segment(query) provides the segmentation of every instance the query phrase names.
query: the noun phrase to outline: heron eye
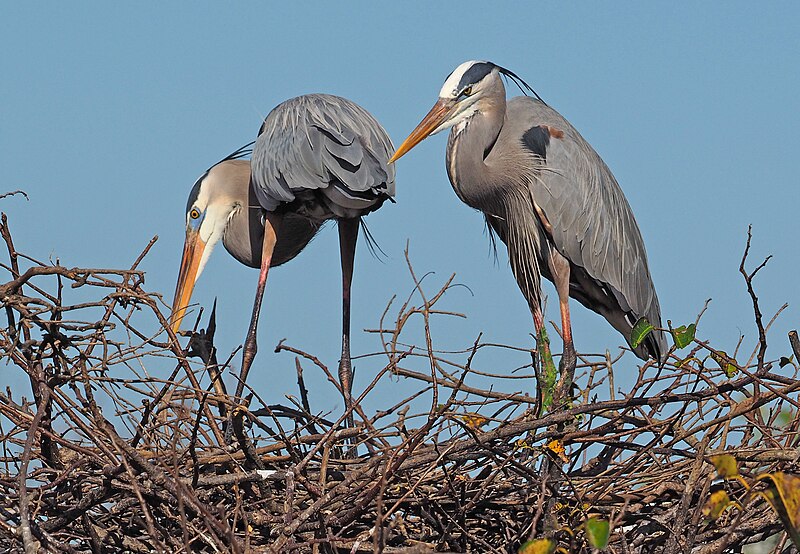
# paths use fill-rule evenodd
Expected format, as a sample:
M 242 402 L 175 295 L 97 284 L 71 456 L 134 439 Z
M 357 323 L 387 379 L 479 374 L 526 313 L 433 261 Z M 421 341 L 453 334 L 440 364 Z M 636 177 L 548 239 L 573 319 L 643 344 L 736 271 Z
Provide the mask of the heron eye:
M 197 219 L 200 217 L 200 212 L 195 208 L 193 208 L 190 212 L 190 216 L 191 218 L 196 220 Z
M 468 86 L 462 90 L 461 96 L 470 96 L 472 93 L 472 86 Z

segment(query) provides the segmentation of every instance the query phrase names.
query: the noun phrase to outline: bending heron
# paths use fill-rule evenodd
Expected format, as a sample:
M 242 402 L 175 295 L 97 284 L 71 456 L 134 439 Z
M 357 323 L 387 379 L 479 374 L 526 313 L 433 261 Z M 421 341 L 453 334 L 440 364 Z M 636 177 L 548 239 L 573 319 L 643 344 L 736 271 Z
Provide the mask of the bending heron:
M 483 213 L 489 230 L 506 244 L 512 271 L 532 313 L 539 347 L 549 356 L 541 302 L 541 275 L 554 282 L 559 300 L 564 348 L 559 367 L 562 375 L 557 389 L 562 395 L 571 384 L 576 362 L 567 297 L 571 297 L 602 316 L 630 342 L 632 328 L 642 316 L 657 328 L 661 324 L 660 307 L 648 267 L 643 240 L 629 205 L 613 174 L 595 151 L 565 118 L 542 101 L 526 83 L 512 72 L 488 61 L 467 61 L 456 68 L 446 79 L 434 106 L 389 160 L 394 162 L 429 135 L 451 128 L 446 151 L 446 170 L 455 193 L 465 203 Z M 655 330 L 634 351 L 642 360 L 650 356 L 660 361 L 668 349 L 663 332 Z M 521 96 L 507 101 L 503 74 L 537 97 Z
M 285 101 L 271 111 L 262 123 L 250 161 L 235 159 L 245 154 L 240 150 L 215 165 L 198 180 L 189 196 L 186 213 L 186 240 L 173 306 L 173 331 L 178 331 L 196 282 L 214 245 L 221 239 L 228 252 L 245 265 L 261 268 L 251 320 L 243 348 L 241 377 L 237 386 L 236 399 L 241 399 L 246 378 L 257 350 L 256 336 L 258 319 L 269 268 L 291 260 L 305 247 L 326 220 L 336 219 L 339 231 L 342 279 L 342 347 L 339 372 L 346 408 L 351 409 L 352 367 L 350 353 L 350 300 L 355 250 L 362 216 L 376 210 L 395 195 L 395 169 L 387 163 L 393 147 L 385 130 L 367 111 L 348 99 L 322 94 L 310 94 Z

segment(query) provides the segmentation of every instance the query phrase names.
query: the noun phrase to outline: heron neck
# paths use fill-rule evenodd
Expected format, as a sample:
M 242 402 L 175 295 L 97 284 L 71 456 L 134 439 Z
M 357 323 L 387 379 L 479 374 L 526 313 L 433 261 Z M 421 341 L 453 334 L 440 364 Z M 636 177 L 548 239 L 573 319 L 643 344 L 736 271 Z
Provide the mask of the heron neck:
M 456 193 L 462 201 L 474 208 L 485 211 L 486 202 L 490 200 L 494 193 L 492 189 L 499 184 L 493 175 L 492 167 L 486 163 L 486 158 L 491 154 L 503 127 L 505 110 L 505 94 L 482 100 L 478 111 L 470 118 L 452 130 L 449 137 L 447 155 L 447 169 L 449 178 Z
M 261 220 L 261 210 L 256 208 L 257 204 L 253 202 L 254 198 L 251 198 L 247 205 L 240 205 L 229 218 L 222 240 L 227 251 L 242 264 L 256 268 L 260 267 L 261 259 L 261 245 L 263 241 L 263 224 Z

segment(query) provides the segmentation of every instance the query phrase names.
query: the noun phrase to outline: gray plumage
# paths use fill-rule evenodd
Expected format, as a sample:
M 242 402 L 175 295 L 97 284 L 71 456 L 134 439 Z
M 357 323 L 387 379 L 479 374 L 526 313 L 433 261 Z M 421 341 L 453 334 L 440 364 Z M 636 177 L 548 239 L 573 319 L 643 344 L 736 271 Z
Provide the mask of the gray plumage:
M 661 321 L 660 307 L 648 267 L 643 240 L 630 207 L 613 174 L 596 152 L 563 116 L 539 100 L 528 97 L 517 97 L 509 101 L 502 127 L 494 145 L 483 161 L 489 170 L 483 173 L 466 171 L 467 161 L 477 152 L 453 146 L 459 139 L 458 133 L 450 133 L 448 167 L 455 167 L 455 173 L 451 172 L 451 182 L 468 204 L 475 200 L 476 208 L 493 205 L 486 202 L 487 190 L 494 192 L 493 201 L 503 204 L 486 213 L 487 223 L 508 246 L 512 265 L 528 272 L 520 283 L 529 301 L 536 302 L 541 294 L 530 275 L 538 269 L 545 277 L 552 281 L 546 261 L 549 248 L 556 248 L 571 264 L 570 295 L 582 304 L 603 316 L 629 341 L 632 327 L 641 316 L 657 326 Z M 662 333 L 655 333 L 655 343 L 647 343 L 647 352 L 658 358 L 668 349 Z M 510 165 L 526 166 L 528 170 L 512 174 L 502 170 Z M 537 205 L 550 224 L 550 229 L 545 230 L 537 213 Z M 542 125 L 560 131 L 564 135 L 555 139 Z M 645 359 L 645 349 L 641 347 L 636 352 Z M 509 156 L 520 156 L 519 160 L 509 160 Z
M 395 169 L 387 161 L 393 149 L 390 139 L 378 122 L 363 108 L 344 98 L 322 94 L 312 94 L 291 99 L 277 106 L 265 119 L 255 145 L 252 160 L 254 189 L 261 206 L 270 211 L 280 209 L 292 211 L 318 221 L 331 218 L 354 218 L 370 212 L 395 195 Z
M 393 146 L 384 129 L 367 111 L 347 99 L 320 93 L 287 100 L 273 109 L 262 124 L 250 161 L 240 159 L 247 151 L 240 149 L 211 168 L 199 179 L 190 193 L 186 211 L 186 237 L 173 306 L 173 332 L 178 332 L 194 286 L 215 244 L 221 240 L 230 254 L 243 264 L 260 269 L 252 317 L 242 353 L 242 370 L 235 397 L 241 399 L 246 377 L 256 352 L 257 323 L 269 268 L 285 263 L 298 255 L 313 238 L 326 220 L 338 220 L 342 273 L 342 351 L 339 372 L 345 404 L 351 406 L 352 371 L 349 345 L 351 284 L 356 244 L 362 216 L 374 211 L 395 195 L 395 169 L 387 163 Z M 351 412 L 346 422 L 353 422 Z
M 484 214 L 489 228 L 507 245 L 511 269 L 534 315 L 538 330 L 542 324 L 540 274 L 555 282 L 562 305 L 562 318 L 568 328 L 567 294 L 607 319 L 630 343 L 631 328 L 641 316 L 657 327 L 661 322 L 659 303 L 649 271 L 643 240 L 627 200 L 607 165 L 569 122 L 542 101 L 525 96 L 508 101 L 500 72 L 519 78 L 490 62 L 465 62 L 448 77 L 436 105 L 392 158 L 396 159 L 429 134 L 451 127 L 446 160 L 448 176 L 459 199 Z M 635 351 L 638 357 L 662 359 L 668 348 L 662 331 L 652 333 Z M 571 331 L 564 342 L 571 348 Z
M 197 181 L 187 203 L 187 213 L 191 210 L 202 186 L 212 190 L 215 202 L 225 202 L 236 207 L 228 215 L 222 236 L 222 242 L 226 250 L 239 262 L 250 267 L 257 268 L 261 266 L 261 252 L 264 230 L 263 224 L 264 212 L 250 184 L 251 173 L 249 160 L 241 159 L 224 159 L 213 166 Z M 270 266 L 277 267 L 293 259 L 307 246 L 321 228 L 320 224 L 305 217 L 290 213 L 285 218 L 282 224 L 283 231 L 277 240 Z

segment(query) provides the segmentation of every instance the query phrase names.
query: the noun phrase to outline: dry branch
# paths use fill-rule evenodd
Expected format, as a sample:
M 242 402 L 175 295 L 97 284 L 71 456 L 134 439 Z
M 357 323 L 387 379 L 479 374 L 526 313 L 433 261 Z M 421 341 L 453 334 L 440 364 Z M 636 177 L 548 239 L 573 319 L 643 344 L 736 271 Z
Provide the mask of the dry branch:
M 632 356 L 582 355 L 576 382 L 580 390 L 570 406 L 536 417 L 535 383 L 494 367 L 499 352 L 530 358 L 530 349 L 468 340 L 460 352 L 439 352 L 430 316 L 461 317 L 444 306 L 453 276 L 431 295 L 409 263 L 413 291 L 401 305 L 387 305 L 378 330 L 383 350 L 365 357 L 378 363 L 372 382 L 354 397 L 355 429 L 342 427 L 347 415 L 316 412 L 303 376 L 317 370 L 338 387 L 324 360 L 282 342 L 276 348 L 294 364 L 300 400 L 289 406 L 262 403 L 246 411 L 217 382 L 230 361 L 219 364 L 213 342 L 215 323 L 193 335 L 188 355 L 169 329 L 160 296 L 146 291 L 138 264 L 152 245 L 126 270 L 71 268 L 42 263 L 17 254 L 4 215 L 1 231 L 11 259 L 0 281 L 0 298 L 8 321 L 0 333 L 3 369 L 18 384 L 0 393 L 0 546 L 2 552 L 222 552 L 514 552 L 528 539 L 550 535 L 568 552 L 589 551 L 583 526 L 590 514 L 612 521 L 609 552 L 711 552 L 735 549 L 783 530 L 777 515 L 736 481 L 719 481 L 708 457 L 723 452 L 734 454 L 746 479 L 769 470 L 800 474 L 800 382 L 797 375 L 800 346 L 795 332 L 778 350 L 794 349 L 794 359 L 770 360 L 753 281 L 763 264 L 750 273 L 741 268 L 755 310 L 758 355 L 754 364 L 742 363 L 736 376 L 727 376 L 716 361 L 720 352 L 698 338 L 686 351 L 674 352 L 661 368 L 651 363 L 634 372 Z M 387 380 L 400 378 L 417 385 L 414 393 L 373 414 L 363 406 Z M 712 491 L 722 488 L 743 505 L 713 522 L 702 513 Z M 555 439 L 566 447 L 566 462 L 546 445 Z M 349 444 L 356 444 L 358 457 L 348 458 Z

